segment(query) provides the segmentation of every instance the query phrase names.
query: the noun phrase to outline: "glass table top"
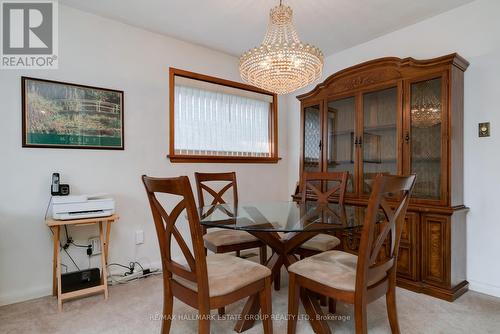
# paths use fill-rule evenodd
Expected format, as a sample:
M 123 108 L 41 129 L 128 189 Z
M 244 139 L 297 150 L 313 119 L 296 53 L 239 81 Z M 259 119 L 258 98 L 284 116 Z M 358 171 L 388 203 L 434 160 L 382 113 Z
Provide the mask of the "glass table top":
M 335 203 L 321 204 L 312 201 L 305 204 L 293 202 L 264 201 L 260 202 L 240 202 L 236 205 L 231 203 L 206 206 L 199 209 L 200 220 L 202 225 L 213 227 L 250 231 L 289 232 L 318 231 L 330 231 L 356 229 L 363 225 L 366 208 L 352 205 L 339 205 Z

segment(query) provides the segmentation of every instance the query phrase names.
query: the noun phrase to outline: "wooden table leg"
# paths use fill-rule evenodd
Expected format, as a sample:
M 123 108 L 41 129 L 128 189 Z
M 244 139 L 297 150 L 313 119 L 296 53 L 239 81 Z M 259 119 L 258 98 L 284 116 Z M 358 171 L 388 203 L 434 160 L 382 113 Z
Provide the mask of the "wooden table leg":
M 110 231 L 111 225 L 113 221 L 107 221 L 106 224 L 106 228 L 105 243 L 104 252 L 105 252 L 106 266 L 108 263 L 108 255 L 109 247 Z
M 324 313 L 323 313 L 316 297 L 316 295 L 312 294 L 305 289 L 301 288 L 300 298 L 307 314 L 309 318 L 309 321 L 313 329 L 316 334 L 331 334 L 331 331 L 325 319 Z
M 61 275 L 61 258 L 59 246 L 60 240 L 60 226 L 56 226 L 55 229 L 54 237 L 54 241 L 56 260 L 56 267 L 57 287 L 57 291 L 58 309 L 60 313 L 62 310 L 62 301 L 61 294 L 62 296 Z
M 104 286 L 104 291 L 105 299 L 109 298 L 108 297 L 107 275 L 107 260 L 106 262 L 107 256 L 107 250 L 105 247 L 104 237 L 103 230 L 102 221 L 100 221 L 99 224 L 99 229 L 101 248 L 102 249 L 101 256 L 101 263 L 102 269 L 101 278 L 101 282 Z
M 281 239 L 277 233 L 267 232 L 260 232 L 252 231 L 251 233 L 273 249 L 273 254 L 270 259 L 266 262 L 266 266 L 271 269 L 272 273 L 271 278 L 273 280 L 281 269 L 282 266 L 288 267 L 299 259 L 292 252 L 304 242 L 313 237 L 316 233 L 289 233 L 287 238 Z M 258 295 L 249 297 L 242 311 L 241 316 L 234 329 L 236 332 L 240 333 L 245 331 L 252 327 L 260 308 Z
M 256 315 L 258 314 L 260 307 L 259 298 L 259 294 L 249 297 L 241 313 L 241 317 L 236 324 L 233 331 L 240 333 L 245 331 L 252 327 L 255 321 Z M 275 273 L 279 270 L 281 270 L 281 266 L 283 265 L 282 258 L 280 255 L 274 252 L 272 256 L 267 260 L 266 265 L 272 272 L 271 276 L 271 280 L 275 278 Z
M 53 284 L 52 295 L 57 297 L 57 254 L 59 247 L 59 243 L 56 236 L 56 232 L 57 228 L 55 227 L 51 227 L 51 229 L 53 236 L 53 266 L 52 271 L 53 277 Z

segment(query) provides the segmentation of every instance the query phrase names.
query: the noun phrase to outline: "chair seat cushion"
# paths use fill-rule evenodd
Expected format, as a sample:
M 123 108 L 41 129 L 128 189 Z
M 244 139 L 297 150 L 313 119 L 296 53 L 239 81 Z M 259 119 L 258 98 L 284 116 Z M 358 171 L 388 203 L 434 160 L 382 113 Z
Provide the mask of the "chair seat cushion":
M 249 242 L 257 241 L 258 239 L 252 235 L 247 232 L 238 230 L 234 230 L 224 229 L 226 230 L 221 230 L 207 233 L 203 236 L 205 244 L 209 244 L 215 246 L 215 247 L 231 245 Z
M 215 254 L 206 256 L 208 277 L 209 293 L 210 297 L 222 296 L 228 294 L 248 285 L 271 275 L 271 270 L 267 267 L 254 262 L 226 254 Z M 197 284 L 178 276 L 174 275 L 175 280 L 182 285 L 194 291 L 197 291 Z
M 309 250 L 317 251 L 322 252 L 334 249 L 336 247 L 341 243 L 340 239 L 334 236 L 326 234 L 318 234 L 301 245 L 301 248 Z
M 355 291 L 356 269 L 358 257 L 355 255 L 340 251 L 333 250 L 321 253 L 301 260 L 288 267 L 289 271 L 335 289 L 347 291 Z M 385 273 L 383 272 L 368 282 L 368 286 L 375 284 L 385 277 Z

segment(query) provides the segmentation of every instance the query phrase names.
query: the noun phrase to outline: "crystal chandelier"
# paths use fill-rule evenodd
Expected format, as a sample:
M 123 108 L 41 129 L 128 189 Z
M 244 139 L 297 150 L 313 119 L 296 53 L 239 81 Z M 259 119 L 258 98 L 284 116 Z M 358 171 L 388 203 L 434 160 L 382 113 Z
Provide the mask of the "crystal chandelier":
M 420 88 L 415 91 L 412 97 L 411 119 L 414 126 L 421 127 L 431 127 L 441 122 L 441 102 L 436 95 L 435 95 L 428 81 L 423 83 Z
M 267 32 L 261 45 L 246 52 L 240 58 L 240 72 L 243 80 L 259 88 L 279 94 L 289 93 L 307 85 L 321 76 L 323 65 L 323 54 L 318 48 L 301 42 L 292 21 L 293 12 L 291 7 L 283 5 L 281 1 L 279 5 L 270 10 L 270 19 Z

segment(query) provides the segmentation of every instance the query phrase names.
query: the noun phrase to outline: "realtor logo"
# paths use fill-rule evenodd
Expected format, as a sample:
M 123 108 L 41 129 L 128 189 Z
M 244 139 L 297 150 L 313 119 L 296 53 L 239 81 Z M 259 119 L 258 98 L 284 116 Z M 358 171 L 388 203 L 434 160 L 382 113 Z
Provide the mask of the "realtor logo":
M 56 69 L 58 64 L 57 57 L 58 28 L 57 21 L 57 1 L 35 1 L 2 1 L 1 4 L 2 31 L 1 35 L 2 39 L 1 43 L 2 47 L 0 68 L 5 69 Z

